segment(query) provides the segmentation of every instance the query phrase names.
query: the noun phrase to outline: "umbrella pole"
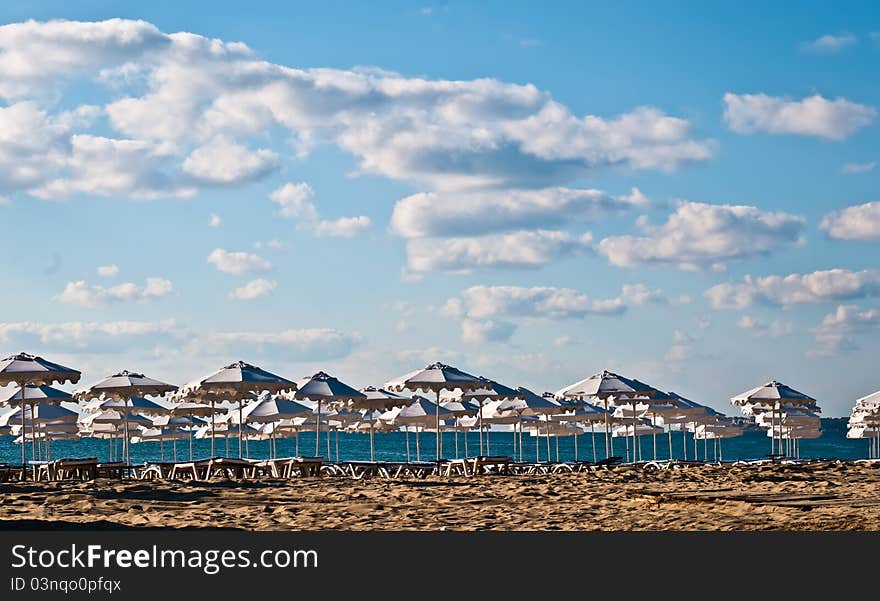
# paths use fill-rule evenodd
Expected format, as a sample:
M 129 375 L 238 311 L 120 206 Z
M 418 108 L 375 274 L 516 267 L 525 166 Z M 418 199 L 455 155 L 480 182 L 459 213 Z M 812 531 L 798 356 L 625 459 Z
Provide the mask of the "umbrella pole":
M 372 420 L 370 422 L 370 458 L 371 462 L 375 462 L 374 449 L 374 428 Z
M 487 427 L 486 434 L 486 453 L 487 455 L 491 455 L 490 435 L 490 431 Z
M 35 434 L 35 403 L 31 403 L 31 408 L 32 412 L 31 417 L 30 427 L 31 437 L 31 442 L 32 456 L 35 461 L 37 460 L 37 442 Z M 21 434 L 25 437 L 25 431 Z
M 24 471 L 27 461 L 27 453 L 26 438 L 25 434 L 26 430 L 25 419 L 25 388 L 26 384 L 22 382 L 21 389 L 21 403 L 20 407 L 21 415 L 21 424 L 22 446 L 22 468 Z
M 625 442 L 626 446 L 626 461 L 629 462 L 630 460 L 629 436 L 628 435 L 624 435 Z
M 668 458 L 671 462 L 672 458 L 672 453 L 673 449 L 672 442 L 672 433 L 671 429 L 667 423 L 668 441 L 668 445 L 669 449 Z
M 699 460 L 698 455 L 698 443 L 696 435 L 696 429 L 697 425 L 695 421 L 694 424 L 694 430 L 693 434 L 694 446 L 694 460 L 697 461 Z
M 239 428 L 238 432 L 239 452 L 239 459 L 243 458 L 242 445 L 243 427 L 243 398 L 239 398 Z
M 227 431 L 224 433 L 226 457 L 229 457 L 229 450 L 228 429 L 228 424 L 227 426 Z
M 578 432 L 575 432 L 574 439 L 574 459 L 576 463 L 578 460 Z
M 331 433 L 329 429 L 329 424 L 328 422 L 328 427 L 326 439 L 327 455 L 328 459 L 332 461 L 333 456 L 331 452 Z
M 540 463 L 539 454 L 539 441 L 540 439 L 539 432 L 540 431 L 536 432 L 535 440 L 536 450 L 536 464 Z
M 558 464 L 560 460 L 559 445 L 559 435 L 555 436 L 556 457 L 556 460 Z M 549 434 L 549 425 L 548 427 L 548 436 Z
M 298 458 L 300 454 L 299 449 L 299 441 L 298 434 L 299 436 L 299 431 L 298 428 L 295 432 L 295 453 Z
M 478 420 L 479 436 L 479 444 L 480 446 L 479 455 L 483 455 L 483 401 L 481 398 L 479 401 L 479 416 Z
M 547 457 L 547 462 L 549 463 L 551 462 L 551 458 L 550 451 L 551 453 L 550 444 L 550 431 L 549 420 L 548 420 L 545 439 L 546 437 Z
M 469 428 L 464 431 L 464 444 L 465 458 L 467 458 L 469 454 L 468 447 L 468 437 L 470 429 Z
M 592 420 L 590 424 L 591 426 L 591 437 L 593 456 L 593 462 L 596 463 L 597 461 L 597 456 L 595 440 L 595 426 Z
M 321 406 L 321 402 L 322 401 L 318 400 L 317 405 L 316 433 L 316 439 L 315 456 L 319 456 L 320 452 L 320 426 Z M 330 458 L 328 456 L 328 461 Z
M 653 449 L 654 455 L 653 460 L 656 461 L 657 459 L 657 442 L 656 423 L 655 425 L 656 418 L 656 414 L 652 414 L 653 438 L 653 444 L 654 448 Z
M 409 431 L 408 426 L 405 426 L 406 449 L 407 455 L 407 462 L 410 463 L 411 461 L 410 443 L 409 438 Z
M 178 453 L 177 452 L 177 437 L 176 432 L 173 436 L 173 462 L 177 462 Z
M 440 432 L 440 420 L 439 416 L 440 398 L 440 389 L 437 389 L 436 394 L 435 417 L 436 439 L 436 458 L 438 474 L 439 476 L 440 468 L 441 451 Z
M 123 460 L 126 466 L 130 464 L 129 440 L 128 417 L 128 407 L 129 399 L 127 396 L 124 400 L 124 435 L 125 437 L 123 443 Z
M 112 433 L 108 439 L 108 461 L 112 462 L 113 461 L 112 442 Z
M 459 447 L 459 442 L 458 431 L 457 428 L 454 432 L 455 453 L 456 457 L 456 458 L 460 458 Z
M 163 433 L 161 434 L 160 435 L 160 461 L 164 461 L 164 433 Z
M 193 417 L 191 413 L 190 417 L 189 440 L 189 449 L 190 461 L 193 461 Z
M 339 429 L 337 428 L 335 432 L 336 454 L 336 459 L 338 463 L 340 461 L 339 444 Z
M 523 447 L 522 428 L 522 424 L 520 421 L 518 425 L 519 432 L 518 436 L 519 440 L 519 442 L 520 462 L 523 462 Z
M 420 433 L 419 428 L 417 425 L 415 430 L 416 442 L 416 448 L 417 462 L 420 462 Z
M 634 402 L 632 403 L 633 413 L 633 453 L 634 463 L 638 461 L 636 457 L 637 432 L 636 423 L 637 425 L 636 410 L 636 403 Z
M 604 408 L 605 412 L 604 415 L 605 437 L 605 445 L 606 459 L 611 456 L 610 447 L 609 417 L 608 412 L 608 399 L 607 396 L 604 400 Z
M 213 458 L 215 455 L 215 411 L 215 402 L 212 398 L 211 403 L 211 457 Z

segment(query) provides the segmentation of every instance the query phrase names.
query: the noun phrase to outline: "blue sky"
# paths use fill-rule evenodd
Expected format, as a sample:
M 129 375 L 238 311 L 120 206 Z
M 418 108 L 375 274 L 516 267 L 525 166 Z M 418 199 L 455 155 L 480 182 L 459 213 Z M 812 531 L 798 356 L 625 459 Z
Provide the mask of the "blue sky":
M 0 224 L 6 243 L 0 317 L 0 349 L 40 353 L 82 369 L 88 381 L 127 367 L 179 384 L 241 357 L 296 379 L 322 368 L 357 386 L 376 384 L 431 361 L 442 360 L 510 384 L 551 391 L 607 367 L 732 413 L 728 397 L 775 377 L 817 398 L 830 416 L 847 414 L 854 399 L 876 389 L 880 224 L 880 84 L 880 14 L 875 3 L 593 3 L 345 3 L 217 2 L 212 4 L 96 2 L 8 2 L 0 9 L 0 162 Z

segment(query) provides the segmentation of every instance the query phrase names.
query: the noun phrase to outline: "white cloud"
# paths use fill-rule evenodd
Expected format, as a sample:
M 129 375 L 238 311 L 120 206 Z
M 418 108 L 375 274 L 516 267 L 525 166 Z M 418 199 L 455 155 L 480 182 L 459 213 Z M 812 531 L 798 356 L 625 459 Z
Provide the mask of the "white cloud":
M 250 150 L 225 136 L 219 135 L 192 151 L 182 164 L 183 171 L 202 183 L 221 184 L 237 184 L 258 179 L 276 170 L 279 165 L 277 154 L 267 149 Z
M 111 278 L 116 277 L 119 273 L 119 267 L 115 264 L 109 264 L 111 265 L 100 266 L 96 269 L 99 276 L 107 278 Z
M 51 174 L 45 174 L 42 182 L 28 190 L 32 195 L 46 199 L 60 199 L 76 194 L 84 194 L 108 196 L 119 195 L 145 199 L 152 199 L 169 196 L 186 197 L 194 195 L 197 190 L 194 186 L 184 183 L 173 174 L 175 158 L 167 147 L 150 141 L 131 139 L 116 139 L 85 134 L 76 134 L 69 138 L 70 154 L 55 157 Z
M 290 329 L 277 332 L 225 332 L 210 334 L 205 337 L 206 343 L 220 345 L 226 348 L 248 348 L 258 351 L 270 353 L 274 356 L 290 360 L 329 360 L 347 356 L 362 340 L 361 335 L 345 333 L 334 329 L 324 328 L 309 328 L 307 329 Z
M 790 322 L 785 322 L 778 320 L 774 320 L 768 324 L 751 316 L 743 315 L 737 323 L 738 328 L 750 331 L 755 337 L 762 337 L 768 335 L 774 338 L 790 334 L 794 331 L 794 325 Z
M 173 292 L 173 286 L 171 281 L 161 278 L 147 278 L 145 286 L 141 287 L 133 283 L 124 283 L 110 287 L 88 284 L 82 280 L 68 283 L 58 298 L 61 302 L 88 307 L 93 307 L 125 302 L 137 302 L 162 298 Z
M 357 216 L 353 217 L 344 217 L 333 220 L 321 220 L 309 226 L 302 226 L 310 230 L 320 237 L 339 237 L 350 238 L 355 236 L 369 228 L 371 221 L 367 216 Z
M 229 295 L 230 299 L 237 300 L 252 300 L 268 296 L 277 286 L 277 282 L 259 278 L 251 281 L 241 287 L 234 289 Z
M 463 343 L 470 344 L 483 344 L 489 342 L 507 342 L 516 330 L 516 325 L 510 322 L 499 320 L 486 320 L 464 319 L 461 323 L 462 332 L 461 337 Z
M 0 207 L 3 207 L 8 206 L 11 204 L 11 200 L 6 196 L 2 195 L 0 195 Z
M 825 316 L 819 326 L 814 329 L 816 347 L 806 354 L 810 357 L 832 356 L 839 353 L 859 349 L 855 337 L 874 331 L 880 322 L 880 313 L 875 310 L 860 311 L 855 305 L 840 305 L 834 312 Z
M 699 348 L 699 342 L 697 338 L 684 330 L 676 329 L 673 334 L 672 342 L 665 355 L 666 361 L 671 362 L 673 371 L 679 371 L 684 367 L 683 364 L 689 361 L 704 360 L 714 360 L 718 358 L 715 354 L 702 352 Z
M 620 296 L 625 303 L 633 305 L 658 304 L 664 304 L 669 302 L 660 289 L 652 289 L 643 284 L 624 284 Z
M 519 269 L 539 267 L 559 258 L 591 250 L 592 236 L 588 233 L 578 237 L 559 231 L 535 230 L 459 238 L 420 238 L 408 240 L 406 244 L 408 267 L 414 273 L 441 271 L 453 273 L 467 273 L 478 270 L 505 268 Z
M 617 116 L 578 115 L 533 85 L 517 85 L 486 78 L 467 81 L 412 79 L 376 68 L 343 70 L 326 68 L 302 69 L 261 61 L 245 44 L 208 38 L 192 33 L 163 33 L 149 23 L 116 19 L 97 23 L 63 22 L 9 24 L 0 28 L 0 95 L 9 101 L 43 99 L 47 92 L 61 100 L 69 87 L 96 96 L 107 90 L 113 99 L 103 107 L 109 123 L 106 154 L 121 152 L 125 142 L 140 147 L 125 160 L 138 166 L 137 175 L 108 162 L 106 155 L 84 178 L 80 170 L 88 167 L 83 160 L 67 161 L 65 145 L 54 163 L 35 161 L 42 173 L 35 187 L 43 195 L 62 196 L 94 189 L 98 193 L 153 197 L 193 193 L 192 173 L 204 183 L 229 185 L 265 174 L 274 161 L 266 153 L 243 151 L 247 143 L 279 130 L 291 140 L 295 153 L 303 156 L 318 144 L 332 143 L 356 156 L 359 172 L 430 184 L 434 188 L 503 186 L 526 187 L 558 185 L 611 165 L 666 170 L 713 156 L 713 142 L 694 138 L 690 123 L 653 107 L 639 107 Z M 215 151 L 218 139 L 244 159 L 242 165 Z M 159 148 L 166 160 L 159 166 L 153 158 Z M 45 190 L 42 181 L 62 181 Z M 123 180 L 110 185 L 116 174 Z
M 599 244 L 599 251 L 607 256 L 611 263 L 618 266 L 632 266 L 644 263 L 664 265 L 690 270 L 711 268 L 717 270 L 724 269 L 728 262 L 766 254 L 775 250 L 802 243 L 803 218 L 781 212 L 764 212 L 753 206 L 733 205 L 714 205 L 691 202 L 680 202 L 676 210 L 662 226 L 652 226 L 643 221 L 639 222 L 645 236 L 618 236 L 605 238 Z
M 854 103 L 842 98 L 829 100 L 817 94 L 799 101 L 784 97 L 775 97 L 764 94 L 747 94 L 741 95 L 726 93 L 724 97 L 724 118 L 730 128 L 737 133 L 746 134 L 761 132 L 776 134 L 791 134 L 815 136 L 836 140 L 843 140 L 859 130 L 873 123 L 877 114 L 876 109 L 870 106 Z
M 275 190 L 270 195 L 270 199 L 280 206 L 279 215 L 286 217 L 299 218 L 304 220 L 313 221 L 318 219 L 318 214 L 316 209 L 310 200 L 314 195 L 313 189 L 305 182 L 295 183 L 287 183 Z
M 588 189 L 548 188 L 535 190 L 488 190 L 463 193 L 447 192 L 420 193 L 403 198 L 396 203 L 391 219 L 390 227 L 395 234 L 407 238 L 446 237 L 461 237 L 521 229 L 536 229 L 560 226 L 572 221 L 589 222 L 636 207 L 643 208 L 649 205 L 648 199 L 635 187 L 628 195 L 613 196 L 599 190 Z
M 802 49 L 809 52 L 822 53 L 835 53 L 852 46 L 856 44 L 857 40 L 856 36 L 850 33 L 835 34 L 825 34 L 814 40 L 802 44 Z
M 461 302 L 458 306 L 468 318 L 484 320 L 502 316 L 510 317 L 541 318 L 557 320 L 580 318 L 596 314 L 619 314 L 627 309 L 622 298 L 594 300 L 585 294 L 568 288 L 501 286 L 473 286 L 461 292 Z M 449 312 L 454 312 L 450 307 Z
M 875 160 L 863 163 L 846 163 L 841 168 L 841 172 L 845 174 L 861 174 L 873 171 L 876 166 Z
M 820 223 L 820 228 L 827 231 L 829 236 L 836 239 L 874 241 L 880 240 L 880 201 L 847 207 L 840 211 L 834 211 L 824 216 Z
M 50 323 L 30 322 L 10 322 L 0 323 L 0 341 L 7 345 L 19 347 L 47 346 L 53 349 L 73 349 L 100 352 L 115 349 L 127 350 L 134 346 L 139 346 L 162 340 L 176 340 L 186 335 L 174 320 L 156 321 L 71 322 Z
M 222 226 L 222 218 L 218 215 L 212 212 L 209 217 L 209 226 L 216 228 Z
M 242 274 L 256 272 L 265 272 L 270 270 L 272 266 L 269 261 L 255 254 L 243 252 L 232 252 L 219 248 L 215 248 L 208 256 L 207 261 L 213 265 L 220 271 L 227 273 L 238 274 Z
M 556 347 L 564 347 L 572 345 L 574 343 L 574 339 L 568 335 L 560 335 L 553 340 L 553 345 Z
M 880 270 L 851 271 L 842 269 L 830 269 L 804 274 L 776 275 L 760 277 L 745 276 L 741 283 L 725 283 L 714 286 L 705 293 L 714 309 L 740 309 L 748 307 L 757 301 L 773 305 L 788 306 L 799 304 L 834 302 L 880 296 Z

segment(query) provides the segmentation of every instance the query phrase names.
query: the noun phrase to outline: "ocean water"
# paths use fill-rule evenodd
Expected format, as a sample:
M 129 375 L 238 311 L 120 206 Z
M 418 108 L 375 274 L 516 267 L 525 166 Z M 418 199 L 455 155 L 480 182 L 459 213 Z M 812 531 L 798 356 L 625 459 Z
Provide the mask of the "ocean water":
M 846 439 L 846 418 L 822 419 L 823 436 L 818 439 L 801 441 L 801 458 L 863 459 L 868 456 L 869 440 Z M 321 456 L 344 460 L 370 460 L 369 434 L 341 433 L 331 435 L 328 450 L 326 432 L 321 432 Z M 760 459 L 770 454 L 770 440 L 763 431 L 747 431 L 742 437 L 723 440 L 721 452 L 724 461 Z M 51 446 L 51 458 L 96 456 L 103 461 L 109 460 L 110 450 L 108 440 L 83 439 L 53 442 Z M 375 456 L 377 460 L 400 461 L 407 459 L 407 435 L 403 432 L 375 433 Z M 161 451 L 158 442 L 131 444 L 131 459 L 134 464 L 160 459 L 163 450 L 166 461 L 172 459 L 175 445 L 166 440 Z M 315 440 L 313 431 L 299 435 L 299 454 L 294 438 L 276 439 L 277 457 L 315 454 Z M 537 439 L 523 432 L 523 450 L 524 461 L 547 461 L 547 443 L 544 437 Z M 492 431 L 488 436 L 491 454 L 514 456 L 513 436 L 512 432 Z M 550 455 L 552 460 L 559 459 L 564 461 L 575 459 L 574 437 L 550 438 Z M 0 462 L 15 464 L 21 462 L 21 450 L 11 436 L 1 436 L 0 441 Z M 465 456 L 464 434 L 458 434 L 458 453 L 456 453 L 456 438 L 453 433 L 443 433 L 443 457 Z M 424 461 L 434 460 L 436 439 L 432 433 L 423 433 L 418 437 L 419 457 Z M 578 437 L 578 459 L 593 460 L 592 435 L 588 432 Z M 268 458 L 270 444 L 266 441 L 249 441 L 246 456 L 253 458 Z M 193 440 L 192 452 L 194 459 L 210 457 L 210 440 Z M 654 459 L 654 437 L 645 436 L 640 439 L 642 461 Z M 667 434 L 657 436 L 657 459 L 667 459 L 669 454 Z M 672 432 L 673 458 L 683 458 L 682 432 Z M 184 461 L 190 458 L 190 440 L 180 440 L 176 444 L 177 458 Z M 468 435 L 468 456 L 478 455 L 479 437 L 477 433 L 471 431 Z M 626 457 L 626 441 L 612 438 L 614 449 L 613 454 Z M 596 458 L 602 459 L 605 454 L 603 433 L 596 433 Z M 410 460 L 417 459 L 417 441 L 414 432 L 409 433 Z M 215 455 L 227 456 L 225 441 L 221 437 L 215 441 Z M 238 439 L 230 437 L 228 457 L 238 457 Z M 694 440 L 688 432 L 687 437 L 687 459 L 694 459 Z M 697 441 L 699 460 L 705 457 L 705 442 Z M 708 441 L 709 459 L 715 459 L 713 443 Z M 117 442 L 117 453 L 122 442 Z M 515 457 L 520 458 L 518 448 Z

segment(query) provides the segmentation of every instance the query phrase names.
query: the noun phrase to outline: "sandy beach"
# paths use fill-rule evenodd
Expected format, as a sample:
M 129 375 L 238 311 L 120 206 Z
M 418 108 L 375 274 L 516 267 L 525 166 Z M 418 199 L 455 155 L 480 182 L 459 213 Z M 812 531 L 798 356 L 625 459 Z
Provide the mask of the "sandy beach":
M 689 530 L 880 530 L 880 464 L 821 462 L 804 465 L 695 466 L 653 472 L 624 466 L 590 473 L 413 480 L 327 478 L 236 482 L 232 481 L 188 482 L 99 480 L 86 482 L 7 483 L 0 486 L 0 528 L 223 528 L 259 530 Z

